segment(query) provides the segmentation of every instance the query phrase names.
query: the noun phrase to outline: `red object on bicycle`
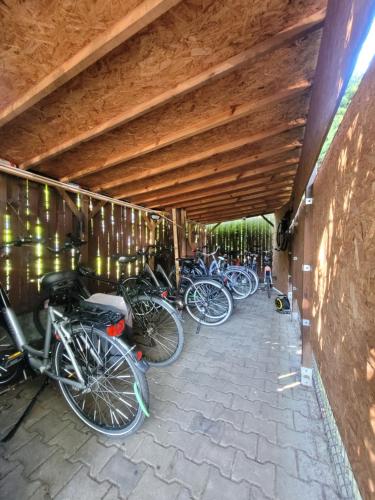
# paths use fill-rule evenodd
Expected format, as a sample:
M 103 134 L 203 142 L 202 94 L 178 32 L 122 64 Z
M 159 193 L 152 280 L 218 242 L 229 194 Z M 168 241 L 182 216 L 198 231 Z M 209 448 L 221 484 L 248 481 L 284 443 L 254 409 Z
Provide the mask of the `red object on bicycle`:
M 120 336 L 125 328 L 125 320 L 123 319 L 121 320 L 115 324 L 114 324 L 107 326 L 106 331 L 109 336 L 113 337 Z

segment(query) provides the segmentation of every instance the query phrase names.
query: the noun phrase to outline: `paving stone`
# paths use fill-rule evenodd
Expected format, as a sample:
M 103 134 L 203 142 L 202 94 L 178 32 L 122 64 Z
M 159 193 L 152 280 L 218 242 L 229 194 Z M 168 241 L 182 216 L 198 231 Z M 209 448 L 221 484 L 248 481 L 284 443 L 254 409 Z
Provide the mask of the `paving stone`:
M 36 435 L 33 439 L 13 453 L 10 457 L 11 460 L 15 460 L 23 464 L 24 468 L 24 475 L 27 476 L 33 471 L 47 460 L 53 453 L 57 451 L 57 447 L 46 444 L 41 440 L 40 436 Z
M 202 497 L 202 500 L 216 500 L 223 499 L 248 500 L 250 493 L 250 485 L 243 481 L 244 482 L 237 483 L 221 476 L 215 468 L 211 468 L 207 485 Z
M 233 463 L 232 478 L 236 481 L 245 480 L 252 484 L 257 485 L 267 496 L 271 497 L 274 495 L 275 479 L 275 466 L 269 463 L 263 464 L 254 460 L 247 458 L 242 451 L 238 451 L 235 458 L 234 465 Z
M 16 468 L 19 464 L 13 461 L 6 460 L 1 454 L 0 456 L 0 479 L 1 479 L 6 476 L 9 472 Z
M 51 411 L 42 418 L 36 421 L 28 430 L 39 433 L 44 441 L 48 442 L 69 424 L 69 421 L 63 421 L 59 415 L 53 411 Z
M 10 455 L 33 439 L 37 434 L 33 432 L 26 430 L 22 424 L 17 430 L 17 432 L 13 435 L 11 439 L 5 443 L 1 444 L 1 455 L 8 459 Z
M 194 417 L 191 422 L 187 430 L 191 432 L 198 432 L 203 434 L 207 436 L 215 442 L 219 442 L 223 434 L 224 430 L 225 423 L 223 421 L 213 420 L 207 418 L 201 414 L 197 413 Z
M 148 468 L 128 498 L 128 500 L 174 500 L 178 498 L 181 492 L 181 486 L 176 483 L 168 484 L 155 476 L 152 469 Z
M 194 498 L 199 499 L 207 483 L 210 467 L 206 464 L 198 465 L 187 459 L 185 457 L 181 451 L 176 451 L 175 455 L 166 472 L 164 478 L 167 482 L 176 481 L 184 485 L 189 488 Z
M 221 420 L 225 422 L 231 423 L 234 427 L 240 430 L 242 429 L 245 415 L 244 411 L 238 410 L 234 410 L 226 408 L 220 404 L 216 404 L 213 409 L 211 413 L 210 418 L 214 420 Z
M 147 467 L 143 464 L 135 464 L 121 455 L 121 451 L 119 451 L 114 455 L 113 455 L 98 475 L 99 482 L 107 480 L 116 485 L 119 489 L 121 497 L 128 497 L 140 480 Z
M 300 478 L 306 481 L 316 481 L 325 484 L 334 488 L 336 487 L 335 479 L 332 468 L 331 466 L 313 459 L 308 456 L 303 452 L 297 451 L 297 457 L 299 473 Z
M 284 446 L 289 446 L 299 450 L 305 451 L 309 456 L 313 458 L 317 458 L 314 437 L 311 433 L 305 432 L 301 432 L 292 430 L 282 424 L 277 424 L 277 444 Z
M 294 429 L 293 412 L 289 409 L 283 409 L 271 406 L 271 405 L 263 403 L 259 412 L 259 416 L 269 420 L 282 423 L 289 427 L 289 428 Z
M 174 458 L 177 449 L 173 447 L 165 447 L 155 442 L 151 436 L 147 436 L 143 441 L 141 446 L 137 450 L 133 456 L 131 461 L 138 463 L 142 462 L 154 467 L 157 474 L 163 477 L 165 476 L 168 469 Z
M 0 482 L 0 499 L 12 499 L 16 500 L 20 499 L 26 499 L 32 496 L 35 491 L 40 487 L 41 483 L 38 481 L 31 481 L 23 476 L 23 467 L 19 465 L 5 476 Z
M 281 500 L 322 500 L 323 496 L 323 491 L 320 484 L 312 482 L 305 482 L 300 480 L 287 474 L 284 469 L 278 467 L 276 474 L 276 484 L 277 498 Z
M 87 467 L 82 467 L 74 477 L 71 480 L 59 493 L 55 498 L 57 500 L 70 500 L 76 498 L 82 500 L 101 500 L 111 487 L 111 483 L 105 482 L 100 484 L 90 478 Z
M 262 435 L 266 438 L 271 442 L 276 443 L 276 432 L 277 424 L 274 422 L 255 417 L 249 413 L 245 415 L 244 419 L 243 430 L 247 433 L 253 433 Z
M 30 475 L 31 480 L 40 480 L 48 486 L 50 495 L 53 497 L 69 482 L 81 466 L 81 464 L 72 464 L 65 459 L 62 451 L 57 451 L 52 456 Z
M 120 498 L 118 488 L 114 487 L 116 486 L 111 486 L 111 487 L 105 495 L 102 500 L 123 500 L 121 499 Z
M 261 401 L 257 400 L 252 400 L 246 399 L 237 395 L 234 395 L 232 401 L 232 409 L 250 413 L 253 415 L 259 414 L 261 406 Z
M 71 423 L 65 428 L 48 442 L 51 446 L 56 445 L 62 448 L 65 452 L 65 458 L 69 457 L 75 453 L 91 436 L 84 430 L 80 431 L 76 429 L 72 423 Z
M 78 461 L 83 463 L 90 469 L 90 473 L 94 478 L 105 465 L 112 456 L 117 453 L 117 449 L 115 446 L 107 447 L 99 443 L 96 437 L 92 437 L 87 441 L 72 455 L 70 459 L 73 463 Z
M 294 416 L 294 421 L 296 430 L 302 432 L 313 432 L 322 436 L 326 435 L 325 434 L 324 427 L 322 419 L 314 419 L 306 417 L 295 411 Z
M 258 446 L 257 460 L 263 463 L 270 462 L 281 467 L 285 468 L 288 473 L 292 475 L 297 476 L 298 474 L 296 457 L 295 450 L 291 448 L 285 448 L 271 443 L 264 438 L 260 436 Z
M 239 431 L 230 424 L 225 423 L 225 425 L 223 434 L 219 443 L 223 446 L 230 446 L 234 448 L 243 450 L 246 455 L 250 458 L 255 458 L 257 449 L 258 435 L 254 433 L 247 433 Z
M 216 466 L 220 471 L 221 475 L 229 478 L 231 473 L 232 466 L 236 451 L 233 447 L 224 447 L 214 444 L 206 438 L 202 437 L 197 443 L 194 456 L 189 458 L 198 463 L 205 462 Z

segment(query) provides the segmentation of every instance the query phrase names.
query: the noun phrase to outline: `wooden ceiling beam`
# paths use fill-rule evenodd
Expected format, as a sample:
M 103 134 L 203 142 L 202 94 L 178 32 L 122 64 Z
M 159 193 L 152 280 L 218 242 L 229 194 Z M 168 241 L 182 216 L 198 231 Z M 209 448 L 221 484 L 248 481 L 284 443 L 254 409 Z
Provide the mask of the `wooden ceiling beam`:
M 293 182 L 293 175 L 289 175 L 285 178 L 270 180 L 269 176 L 266 182 L 262 182 L 242 183 L 241 185 L 233 186 L 226 190 L 212 192 L 212 190 L 208 191 L 206 195 L 203 193 L 199 196 L 195 196 L 190 199 L 181 197 L 181 200 L 177 200 L 178 203 L 184 203 L 184 208 L 194 207 L 206 203 L 214 203 L 219 201 L 234 200 L 239 197 L 248 196 L 252 196 L 258 193 L 262 193 L 265 191 L 272 191 L 285 186 L 292 188 Z M 173 204 L 164 206 L 169 207 L 174 206 L 176 200 L 173 200 Z
M 138 146 L 120 153 L 107 160 L 103 164 L 86 167 L 79 170 L 68 176 L 70 181 L 96 172 L 102 171 L 117 165 L 150 153 L 188 139 L 195 136 L 209 131 L 215 128 L 226 125 L 251 114 L 273 106 L 304 93 L 312 84 L 305 79 L 269 96 L 262 98 L 234 107 L 232 106 L 224 111 L 189 125 L 177 131 L 173 130 L 171 133 L 161 137 L 156 136 L 149 144 Z
M 196 165 L 179 169 L 173 176 L 169 173 L 156 176 L 130 183 L 126 180 L 123 190 L 121 189 L 119 197 L 127 197 L 150 192 L 173 186 L 174 187 L 187 182 L 211 176 L 217 174 L 221 175 L 225 172 L 228 172 L 247 165 L 248 166 L 262 160 L 287 153 L 295 150 L 301 148 L 301 143 L 296 140 L 291 143 L 243 158 L 222 164 L 214 164 L 206 166 L 202 165 Z
M 230 206 L 214 207 L 209 209 L 205 209 L 190 211 L 192 210 L 187 210 L 188 216 L 193 219 L 198 216 L 204 215 L 215 214 L 221 212 L 232 212 L 239 211 L 243 209 L 247 209 L 251 210 L 254 206 L 265 205 L 269 203 L 277 203 L 281 201 L 286 200 L 290 198 L 290 193 L 284 193 L 282 196 L 270 195 L 254 201 L 246 201 Z
M 148 194 L 131 197 L 132 200 L 136 200 L 142 204 L 172 196 L 199 191 L 203 189 L 223 185 L 234 182 L 239 182 L 265 174 L 270 174 L 283 172 L 291 169 L 295 169 L 299 161 L 299 157 L 295 157 L 289 159 L 258 168 L 251 169 L 247 169 L 244 167 L 238 172 L 222 175 L 218 174 L 203 180 L 197 180 L 186 183 L 173 188 L 168 188 L 157 191 L 154 191 Z M 123 198 L 123 195 L 115 195 L 116 198 Z
M 280 194 L 284 195 L 292 190 L 292 186 L 288 186 L 284 188 L 272 189 L 265 187 L 263 191 L 260 191 L 256 193 L 252 193 L 245 195 L 228 198 L 222 197 L 214 201 L 203 203 L 199 203 L 192 205 L 187 205 L 184 207 L 187 211 L 192 212 L 206 209 L 217 208 L 234 205 L 243 201 L 250 201 L 264 198 L 266 195 L 276 196 Z
M 269 187 L 270 185 L 278 187 L 288 185 L 292 185 L 295 175 L 295 171 L 273 176 L 263 177 L 260 179 L 251 179 L 247 181 L 239 183 L 237 182 L 192 193 L 187 193 L 178 197 L 173 197 L 166 199 L 160 199 L 154 202 L 145 205 L 149 207 L 186 207 L 190 201 L 204 199 L 207 197 L 221 197 L 223 194 L 232 193 L 240 190 L 245 191 L 249 194 L 263 190 L 265 186 Z
M 275 204 L 259 206 L 253 209 L 240 211 L 241 212 L 228 212 L 218 213 L 211 216 L 204 216 L 197 218 L 196 222 L 203 224 L 209 224 L 213 223 L 222 222 L 239 219 L 245 217 L 247 218 L 269 213 L 271 213 L 279 208 L 284 205 L 281 203 L 277 203 Z
M 172 7 L 178 4 L 180 0 L 144 0 L 141 4 L 136 7 L 114 25 L 80 50 L 78 52 L 59 67 L 54 70 L 40 81 L 36 83 L 24 94 L 0 112 L 0 126 L 4 125 L 25 111 L 84 70 L 107 54 L 116 47 L 123 43 L 163 14 Z
M 142 171 L 142 177 L 146 177 L 171 171 L 175 169 L 206 160 L 214 156 L 232 151 L 273 137 L 284 133 L 294 129 L 304 127 L 306 122 L 305 118 L 299 118 L 258 133 L 250 134 L 239 139 L 234 140 L 221 144 L 187 157 L 182 157 L 178 159 L 162 165 L 152 167 Z M 129 183 L 139 179 L 140 174 L 139 169 L 131 175 L 117 178 L 101 185 L 101 191 L 106 191 L 116 186 L 123 184 L 125 181 Z M 117 193 L 115 196 L 120 197 Z
M 257 59 L 322 27 L 326 13 L 324 9 L 318 12 L 303 18 L 293 25 L 288 27 L 262 42 L 222 62 L 183 82 L 155 97 L 123 112 L 113 118 L 54 147 L 42 154 L 23 162 L 21 168 L 28 168 L 60 154 L 84 142 L 88 141 L 147 113 L 173 100 L 197 89 L 208 83 L 224 76 Z M 68 180 L 76 179 L 86 174 L 77 173 Z M 176 4 L 178 0 L 164 0 L 165 3 Z M 105 169 L 111 165 L 103 165 Z M 159 0 L 159 4 L 164 1 Z

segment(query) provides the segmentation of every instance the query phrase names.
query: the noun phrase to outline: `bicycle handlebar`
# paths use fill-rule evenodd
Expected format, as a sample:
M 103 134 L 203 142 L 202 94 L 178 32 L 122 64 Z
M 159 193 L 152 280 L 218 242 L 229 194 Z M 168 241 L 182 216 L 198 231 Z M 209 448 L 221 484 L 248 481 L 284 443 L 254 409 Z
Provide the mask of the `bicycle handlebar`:
M 18 247 L 31 245 L 41 243 L 43 243 L 43 240 L 39 238 L 27 237 L 21 237 L 14 240 L 7 242 L 1 243 L 0 246 L 0 250 L 5 249 L 11 247 Z

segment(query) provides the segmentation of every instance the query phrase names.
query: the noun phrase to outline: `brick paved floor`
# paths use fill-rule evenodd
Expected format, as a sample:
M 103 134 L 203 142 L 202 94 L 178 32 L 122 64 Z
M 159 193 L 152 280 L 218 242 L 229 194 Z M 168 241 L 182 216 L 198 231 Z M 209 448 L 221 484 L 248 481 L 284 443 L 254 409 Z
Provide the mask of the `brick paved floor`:
M 238 304 L 231 320 L 218 328 L 202 328 L 200 335 L 195 335 L 195 325 L 189 321 L 185 322 L 186 344 L 182 357 L 172 366 L 164 369 L 150 369 L 148 373 L 151 395 L 151 417 L 137 434 L 123 441 L 104 438 L 85 428 L 68 409 L 53 384 L 46 389 L 12 440 L 2 446 L 0 465 L 0 499 L 77 499 L 186 500 L 191 499 L 214 500 L 228 499 L 335 500 L 338 496 L 322 423 L 314 391 L 299 386 L 298 378 L 300 344 L 297 331 L 289 317 L 274 312 L 273 304 L 260 291 L 256 296 Z

